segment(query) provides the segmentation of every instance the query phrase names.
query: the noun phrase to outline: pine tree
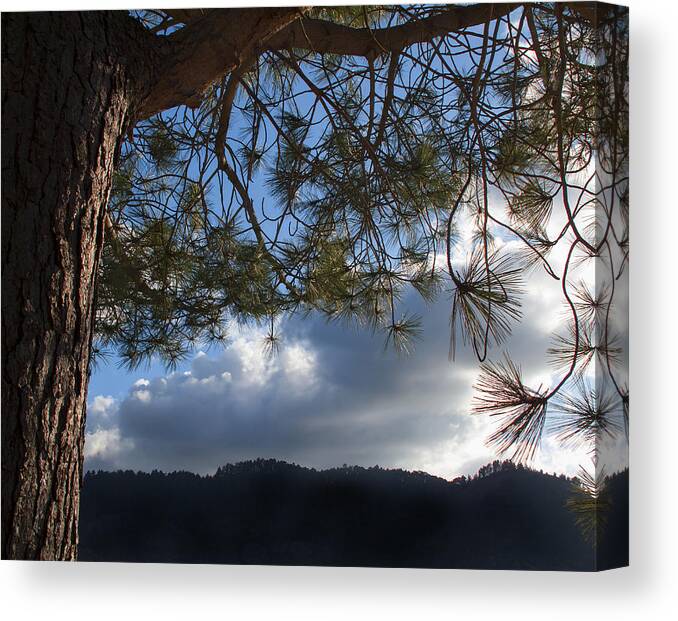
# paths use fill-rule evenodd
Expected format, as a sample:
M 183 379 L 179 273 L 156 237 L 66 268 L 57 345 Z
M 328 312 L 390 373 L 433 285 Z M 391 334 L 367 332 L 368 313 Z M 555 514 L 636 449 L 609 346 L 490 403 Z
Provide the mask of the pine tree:
M 86 394 L 91 358 L 113 351 L 132 367 L 156 355 L 175 365 L 197 341 L 226 339 L 230 320 L 269 325 L 267 347 L 278 349 L 277 319 L 281 314 L 312 312 L 382 333 L 387 346 L 407 354 L 420 336 L 420 318 L 402 312 L 399 300 L 412 287 L 427 301 L 450 296 L 452 358 L 459 336 L 481 362 L 476 411 L 496 417 L 499 426 L 489 441 L 502 453 L 521 460 L 533 456 L 545 430 L 570 443 L 575 436 L 595 447 L 600 436 L 628 425 L 628 393 L 620 360 L 615 305 L 628 257 L 627 9 L 607 5 L 587 4 L 348 7 L 3 14 L 2 374 L 3 558 L 75 558 Z M 527 270 L 543 270 L 560 284 L 569 324 L 548 353 L 561 376 L 553 386 L 527 386 L 516 360 L 496 358 L 521 316 L 521 295 Z M 594 263 L 597 276 L 594 291 L 572 281 L 579 269 Z M 592 368 L 610 387 L 606 401 L 582 379 Z M 496 230 L 515 241 L 508 250 L 495 242 Z M 471 241 L 459 235 L 462 222 L 472 223 Z

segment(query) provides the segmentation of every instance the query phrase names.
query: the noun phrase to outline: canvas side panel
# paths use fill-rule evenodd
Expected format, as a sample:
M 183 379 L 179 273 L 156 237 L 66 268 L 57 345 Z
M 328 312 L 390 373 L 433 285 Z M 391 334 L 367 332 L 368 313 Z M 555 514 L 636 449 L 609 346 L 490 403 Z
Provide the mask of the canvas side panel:
M 596 523 L 596 569 L 602 570 L 625 566 L 629 563 L 629 473 L 628 466 L 629 412 L 628 370 L 629 316 L 629 177 L 628 161 L 629 133 L 628 87 L 629 19 L 628 8 L 600 3 L 597 7 L 598 80 L 597 87 L 598 122 L 597 127 L 595 225 L 596 229 L 595 286 L 598 305 L 594 339 L 597 349 L 595 360 L 595 413 L 600 421 L 594 458 L 598 496 Z

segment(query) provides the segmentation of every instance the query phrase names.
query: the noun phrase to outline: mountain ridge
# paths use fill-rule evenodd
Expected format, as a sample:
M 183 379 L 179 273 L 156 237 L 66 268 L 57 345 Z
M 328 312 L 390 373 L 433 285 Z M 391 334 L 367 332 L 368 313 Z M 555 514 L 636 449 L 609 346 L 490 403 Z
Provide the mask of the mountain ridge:
M 609 537 L 604 537 L 596 550 L 584 539 L 572 513 L 564 507 L 572 492 L 573 479 L 497 461 L 482 467 L 477 475 L 449 480 L 419 471 L 352 466 L 318 470 L 267 458 L 223 465 L 212 476 L 182 472 L 88 472 L 84 480 L 81 516 L 81 560 L 158 562 L 466 568 L 540 569 L 588 571 L 626 564 L 628 540 L 624 551 L 624 515 L 628 500 L 628 472 L 609 476 L 613 511 L 608 522 Z

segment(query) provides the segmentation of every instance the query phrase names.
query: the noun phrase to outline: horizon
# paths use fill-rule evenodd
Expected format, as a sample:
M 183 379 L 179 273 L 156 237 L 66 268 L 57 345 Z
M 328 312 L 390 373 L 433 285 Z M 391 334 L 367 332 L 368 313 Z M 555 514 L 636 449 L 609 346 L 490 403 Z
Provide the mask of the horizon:
M 406 474 L 423 475 L 450 483 L 454 483 L 458 479 L 462 477 L 469 481 L 479 477 L 481 470 L 497 461 L 502 465 L 506 463 L 512 463 L 515 469 L 538 473 L 545 476 L 564 477 L 569 481 L 577 480 L 577 475 L 568 475 L 552 471 L 545 471 L 524 463 L 507 460 L 496 460 L 488 462 L 479 468 L 479 470 L 469 475 L 460 475 L 454 478 L 443 477 L 421 470 L 411 470 L 403 468 L 390 468 L 375 464 L 371 466 L 366 466 L 354 464 L 343 464 L 339 466 L 320 468 L 273 458 L 259 457 L 256 458 L 222 464 L 212 473 L 199 473 L 188 470 L 161 470 L 157 469 L 149 470 L 118 469 L 114 470 L 96 469 L 98 470 L 86 469 L 83 476 L 102 474 L 118 473 L 149 474 L 159 473 L 163 475 L 180 474 L 189 474 L 202 478 L 215 477 L 220 469 L 230 466 L 239 466 L 261 462 L 271 462 L 277 465 L 284 465 L 319 473 L 338 470 L 355 469 L 366 471 L 375 470 L 386 472 L 401 472 Z M 628 471 L 630 467 L 626 466 L 605 474 L 606 478 L 610 478 Z

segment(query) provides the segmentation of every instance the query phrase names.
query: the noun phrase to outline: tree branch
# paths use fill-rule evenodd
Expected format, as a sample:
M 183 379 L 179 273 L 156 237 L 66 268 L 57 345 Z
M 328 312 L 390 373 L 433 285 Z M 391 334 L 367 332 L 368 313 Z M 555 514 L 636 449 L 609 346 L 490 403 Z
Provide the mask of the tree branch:
M 165 38 L 157 38 L 164 59 L 159 66 L 156 79 L 137 111 L 137 119 L 147 118 L 164 110 L 180 105 L 198 105 L 203 92 L 213 82 L 238 67 L 245 58 L 257 47 L 265 45 L 268 39 L 300 17 L 305 9 L 295 7 L 230 9 L 208 11 L 202 16 L 193 14 L 185 27 Z
M 355 28 L 320 19 L 300 19 L 309 8 L 291 7 L 235 9 L 165 9 L 164 13 L 185 26 L 164 39 L 159 39 L 165 60 L 158 73 L 158 77 L 137 111 L 137 119 L 142 119 L 177 105 L 197 106 L 205 89 L 216 80 L 238 67 L 245 58 L 263 52 L 294 48 L 320 53 L 374 57 L 403 50 L 407 47 L 500 18 L 520 7 L 524 3 L 488 3 L 482 4 L 451 6 L 426 18 L 384 28 Z M 594 2 L 566 3 L 586 20 L 596 20 L 600 3 Z
M 434 38 L 487 22 L 504 16 L 519 7 L 522 3 L 494 3 L 463 6 L 451 6 L 443 11 L 423 19 L 385 28 L 355 28 L 319 19 L 305 19 L 294 22 L 270 39 L 267 46 L 270 50 L 294 48 L 304 49 L 320 53 L 362 56 L 377 56 L 386 53 L 399 51 L 413 44 L 427 42 Z

